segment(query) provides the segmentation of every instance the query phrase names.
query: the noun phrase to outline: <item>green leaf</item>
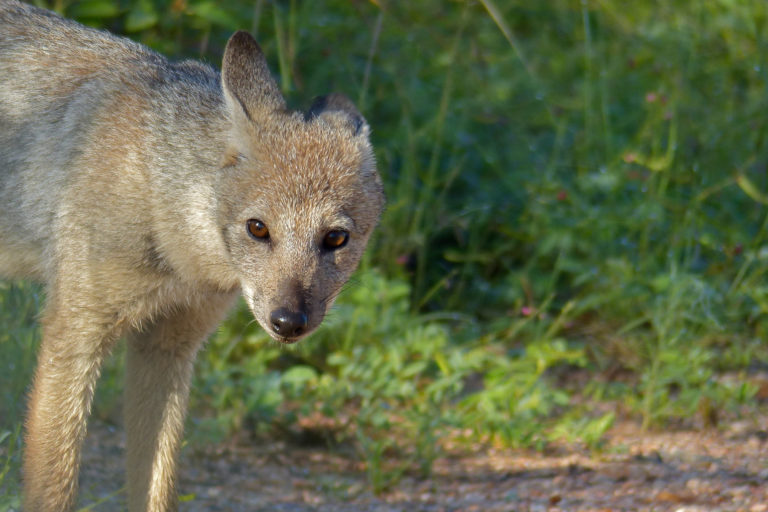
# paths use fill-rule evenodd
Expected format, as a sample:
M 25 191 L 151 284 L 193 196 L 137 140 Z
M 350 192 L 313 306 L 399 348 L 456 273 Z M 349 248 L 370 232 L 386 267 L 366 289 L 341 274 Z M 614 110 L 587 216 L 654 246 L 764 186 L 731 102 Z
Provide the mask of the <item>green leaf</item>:
M 150 0 L 141 0 L 135 4 L 128 14 L 125 23 L 125 30 L 128 32 L 136 32 L 150 28 L 157 24 L 159 18 L 154 5 Z
M 743 174 L 739 173 L 736 177 L 736 182 L 743 191 L 751 198 L 757 202 L 763 204 L 768 204 L 768 195 L 762 192 Z
M 304 386 L 308 383 L 317 379 L 318 375 L 316 370 L 312 367 L 305 365 L 299 365 L 289 368 L 282 376 L 282 382 L 294 388 L 300 388 Z
M 188 10 L 189 13 L 210 23 L 234 30 L 240 28 L 241 23 L 238 19 L 228 12 L 220 7 L 216 2 L 206 2 L 208 1 L 191 5 Z
M 87 18 L 110 18 L 118 16 L 120 13 L 119 5 L 115 2 L 108 0 L 86 0 L 74 3 L 66 12 L 67 16 L 78 19 Z

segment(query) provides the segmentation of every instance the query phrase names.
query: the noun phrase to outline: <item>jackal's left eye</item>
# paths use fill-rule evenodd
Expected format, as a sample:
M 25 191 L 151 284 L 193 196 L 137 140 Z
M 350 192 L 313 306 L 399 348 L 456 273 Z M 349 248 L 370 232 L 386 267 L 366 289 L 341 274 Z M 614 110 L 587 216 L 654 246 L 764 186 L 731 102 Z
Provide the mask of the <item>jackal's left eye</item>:
M 323 240 L 323 246 L 326 250 L 330 250 L 330 251 L 338 249 L 344 246 L 348 242 L 349 236 L 349 232 L 342 230 L 330 230 L 325 236 Z

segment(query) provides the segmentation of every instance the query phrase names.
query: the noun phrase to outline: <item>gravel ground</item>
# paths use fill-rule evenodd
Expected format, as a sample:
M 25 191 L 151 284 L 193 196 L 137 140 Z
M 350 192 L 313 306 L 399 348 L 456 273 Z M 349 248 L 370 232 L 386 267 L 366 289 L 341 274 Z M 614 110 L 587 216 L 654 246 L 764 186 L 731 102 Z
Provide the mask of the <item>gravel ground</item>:
M 560 445 L 544 453 L 521 450 L 485 450 L 472 454 L 455 454 L 437 460 L 432 477 L 428 480 L 406 477 L 391 491 L 375 497 L 366 484 L 364 466 L 352 455 L 325 448 L 307 448 L 279 442 L 257 444 L 240 442 L 203 453 L 185 453 L 181 466 L 182 511 L 197 512 L 232 511 L 412 512 L 465 511 L 489 512 L 534 511 L 663 511 L 690 512 L 731 511 L 768 512 L 768 414 L 705 431 L 643 432 L 633 423 L 622 423 L 609 431 L 605 448 L 599 453 L 591 453 L 576 446 Z M 92 509 L 97 511 L 118 510 L 124 507 L 123 493 L 117 490 L 123 482 L 122 462 L 123 438 L 121 431 L 100 424 L 92 427 L 83 458 L 82 487 L 83 505 L 113 495 Z

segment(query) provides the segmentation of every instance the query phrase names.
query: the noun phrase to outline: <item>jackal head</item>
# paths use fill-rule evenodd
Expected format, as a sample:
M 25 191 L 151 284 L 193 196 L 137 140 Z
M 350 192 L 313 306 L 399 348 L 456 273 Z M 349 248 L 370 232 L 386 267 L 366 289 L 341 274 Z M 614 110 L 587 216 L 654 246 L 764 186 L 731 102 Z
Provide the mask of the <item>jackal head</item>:
M 222 66 L 222 88 L 231 125 L 231 133 L 219 184 L 219 223 L 232 264 L 237 268 L 245 298 L 256 319 L 273 338 L 285 342 L 295 342 L 318 326 L 340 290 L 356 267 L 383 208 L 384 197 L 369 139 L 369 126 L 351 102 L 339 94 L 317 99 L 307 113 L 289 111 L 281 94 L 267 67 L 266 59 L 254 39 L 247 32 L 236 32 L 227 43 Z

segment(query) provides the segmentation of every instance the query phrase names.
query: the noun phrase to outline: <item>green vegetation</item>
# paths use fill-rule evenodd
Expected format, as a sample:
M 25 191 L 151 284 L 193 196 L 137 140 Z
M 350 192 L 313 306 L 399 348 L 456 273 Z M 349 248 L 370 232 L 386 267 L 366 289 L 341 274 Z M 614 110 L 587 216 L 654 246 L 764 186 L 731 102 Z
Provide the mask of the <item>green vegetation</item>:
M 539 3 L 484 1 L 359 2 L 158 0 L 55 0 L 41 3 L 87 23 L 126 34 L 166 54 L 218 62 L 227 36 L 238 27 L 256 32 L 291 104 L 306 108 L 312 96 L 336 89 L 355 99 L 370 122 L 390 204 L 366 260 L 321 330 L 294 350 L 271 344 L 242 306 L 214 337 L 198 363 L 190 435 L 219 438 L 244 427 L 260 435 L 318 435 L 325 441 L 351 440 L 367 462 L 372 488 L 385 490 L 406 470 L 428 475 L 444 435 L 514 445 L 541 446 L 560 438 L 596 447 L 618 414 L 650 427 L 717 424 L 717 414 L 748 414 L 758 404 L 747 374 L 768 364 L 768 232 L 768 113 L 768 3 L 758 0 L 703 2 L 686 1 L 554 0 Z M 32 369 L 38 289 L 19 283 L 0 290 L 0 394 L 0 487 L 16 454 L 24 391 Z M 107 391 L 96 407 L 110 407 L 117 394 Z

